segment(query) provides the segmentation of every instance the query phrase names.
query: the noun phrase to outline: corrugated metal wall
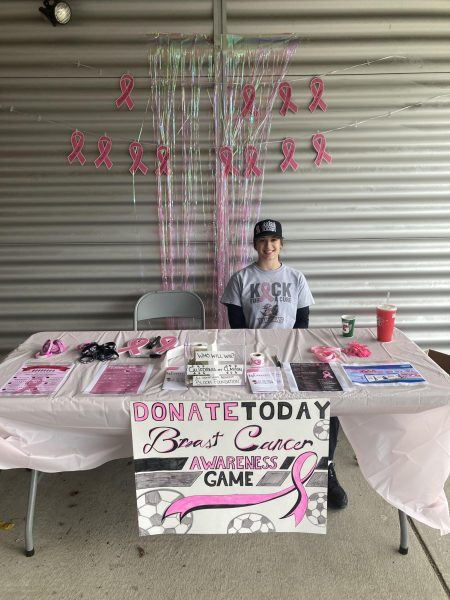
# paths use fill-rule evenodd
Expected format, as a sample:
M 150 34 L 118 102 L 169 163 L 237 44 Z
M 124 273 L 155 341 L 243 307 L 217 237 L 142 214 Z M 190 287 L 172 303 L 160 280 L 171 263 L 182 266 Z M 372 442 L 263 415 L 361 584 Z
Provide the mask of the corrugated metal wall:
M 127 145 L 141 125 L 134 112 L 116 113 L 110 109 L 120 75 L 129 69 L 137 78 L 134 96 L 138 110 L 146 104 L 148 35 L 157 32 L 201 33 L 214 36 L 214 12 L 223 7 L 227 32 L 247 35 L 297 33 L 302 42 L 288 73 L 301 112 L 284 119 L 274 114 L 261 213 L 281 220 L 285 225 L 286 242 L 284 259 L 307 275 L 317 303 L 312 313 L 311 326 L 338 326 L 341 312 L 356 312 L 361 325 L 374 325 L 373 308 L 390 291 L 392 301 L 399 305 L 398 324 L 420 345 L 450 351 L 450 126 L 450 34 L 448 30 L 450 4 L 445 0 L 364 3 L 346 0 L 284 1 L 142 1 L 127 3 L 120 0 L 72 0 L 73 18 L 69 26 L 54 28 L 38 13 L 39 0 L 3 0 L 0 4 L 0 156 L 1 232 L 0 352 L 9 351 L 27 335 L 37 330 L 130 328 L 134 299 L 146 290 L 160 288 L 155 181 L 140 179 L 136 204 L 133 200 Z M 67 168 L 68 139 L 75 127 L 101 135 L 107 130 L 120 157 L 111 172 L 84 167 L 81 171 Z M 324 75 L 328 112 L 309 114 L 309 79 L 316 74 Z M 280 140 L 288 134 L 296 139 L 299 171 L 281 174 Z M 317 130 L 325 130 L 333 163 L 316 169 L 310 139 Z M 207 288 L 198 292 L 207 298 Z

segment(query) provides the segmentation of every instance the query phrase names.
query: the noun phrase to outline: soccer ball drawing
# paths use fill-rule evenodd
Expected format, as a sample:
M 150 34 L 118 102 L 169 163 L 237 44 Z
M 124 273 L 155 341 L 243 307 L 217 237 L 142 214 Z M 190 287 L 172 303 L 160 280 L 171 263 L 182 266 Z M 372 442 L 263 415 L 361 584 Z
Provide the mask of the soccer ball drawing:
M 317 492 L 319 493 L 314 493 L 309 497 L 308 506 L 306 512 L 306 516 L 311 523 L 317 526 L 323 527 L 326 526 L 327 518 L 327 494 L 324 492 Z
M 321 419 L 314 425 L 313 432 L 313 433 L 317 439 L 322 440 L 328 440 L 329 438 L 329 427 L 330 423 L 328 419 Z
M 185 496 L 174 490 L 168 489 L 158 489 L 144 493 L 137 497 L 139 535 L 174 534 L 183 534 L 188 532 L 192 525 L 193 521 L 193 513 L 186 515 L 180 523 L 178 515 L 173 515 L 163 519 L 164 511 L 175 501 Z
M 275 527 L 271 521 L 266 516 L 255 513 L 246 513 L 236 517 L 228 524 L 227 531 L 228 534 L 241 533 L 266 533 L 275 531 Z

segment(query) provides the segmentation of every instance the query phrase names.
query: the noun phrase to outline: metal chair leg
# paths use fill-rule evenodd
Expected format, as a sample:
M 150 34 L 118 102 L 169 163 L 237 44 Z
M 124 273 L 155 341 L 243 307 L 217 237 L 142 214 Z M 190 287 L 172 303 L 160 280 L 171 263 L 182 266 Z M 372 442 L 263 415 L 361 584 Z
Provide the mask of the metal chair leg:
M 29 491 L 27 512 L 25 530 L 25 556 L 29 557 L 33 556 L 35 552 L 33 542 L 33 526 L 37 488 L 41 474 L 39 471 L 31 470 L 31 475 Z
M 402 511 L 398 510 L 400 525 L 400 542 L 399 553 L 403 555 L 408 554 L 408 525 L 407 518 L 406 514 Z

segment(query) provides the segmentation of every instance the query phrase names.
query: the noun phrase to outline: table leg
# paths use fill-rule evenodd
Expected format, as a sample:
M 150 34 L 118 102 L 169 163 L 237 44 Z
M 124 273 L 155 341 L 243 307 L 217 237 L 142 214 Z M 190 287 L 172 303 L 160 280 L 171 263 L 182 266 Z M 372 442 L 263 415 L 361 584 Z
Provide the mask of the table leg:
M 37 488 L 39 480 L 42 473 L 36 470 L 31 470 L 31 475 L 28 499 L 28 503 L 26 520 L 25 531 L 25 556 L 29 557 L 33 556 L 35 552 L 33 542 L 33 526 Z
M 402 511 L 398 510 L 400 525 L 400 542 L 399 553 L 403 555 L 408 554 L 408 525 L 407 518 L 406 514 Z

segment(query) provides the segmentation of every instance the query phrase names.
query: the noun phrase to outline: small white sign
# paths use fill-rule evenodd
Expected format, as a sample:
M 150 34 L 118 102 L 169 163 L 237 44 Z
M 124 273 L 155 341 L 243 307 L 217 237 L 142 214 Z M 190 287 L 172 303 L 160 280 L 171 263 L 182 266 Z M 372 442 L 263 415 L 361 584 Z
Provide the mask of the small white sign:
M 196 361 L 209 361 L 234 362 L 235 358 L 235 351 L 209 351 L 201 350 L 195 352 Z
M 217 376 L 193 376 L 193 386 L 220 386 L 229 385 L 231 386 L 242 385 L 242 377 L 238 375 L 224 376 L 219 375 Z
M 242 374 L 244 369 L 243 365 L 236 364 L 214 365 L 187 365 L 187 374 L 190 375 L 206 376 L 222 374 L 227 375 L 238 375 Z

